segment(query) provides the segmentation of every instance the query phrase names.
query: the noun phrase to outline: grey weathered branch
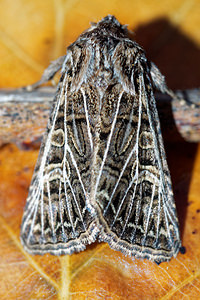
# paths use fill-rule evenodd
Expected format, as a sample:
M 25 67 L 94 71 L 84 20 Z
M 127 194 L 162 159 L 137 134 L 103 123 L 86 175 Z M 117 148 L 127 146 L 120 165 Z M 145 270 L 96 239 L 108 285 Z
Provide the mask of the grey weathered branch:
M 51 87 L 42 87 L 30 92 L 21 89 L 15 90 L 0 90 L 0 145 L 7 143 L 14 143 L 18 144 L 32 142 L 40 140 L 46 126 L 52 102 L 55 92 L 55 88 Z M 180 99 L 171 99 L 168 95 L 160 94 L 156 94 L 157 104 L 163 131 L 167 131 L 167 140 L 175 140 L 175 132 L 177 130 L 184 139 L 191 142 L 200 142 L 200 89 L 192 89 L 194 90 L 178 91 L 176 93 Z M 176 127 L 174 124 L 175 121 Z

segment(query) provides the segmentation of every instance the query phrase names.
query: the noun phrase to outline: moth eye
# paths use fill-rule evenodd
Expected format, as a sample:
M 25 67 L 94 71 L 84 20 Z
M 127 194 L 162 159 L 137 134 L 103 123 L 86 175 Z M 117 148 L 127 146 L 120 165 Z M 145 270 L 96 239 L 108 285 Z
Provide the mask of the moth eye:
M 59 147 L 62 147 L 64 143 L 64 133 L 62 129 L 59 129 L 55 130 L 52 134 L 52 136 L 51 141 L 52 145 Z
M 139 142 L 139 146 L 143 149 L 147 149 L 155 147 L 154 146 L 153 138 L 150 132 L 144 131 L 146 132 L 142 132 L 140 136 Z

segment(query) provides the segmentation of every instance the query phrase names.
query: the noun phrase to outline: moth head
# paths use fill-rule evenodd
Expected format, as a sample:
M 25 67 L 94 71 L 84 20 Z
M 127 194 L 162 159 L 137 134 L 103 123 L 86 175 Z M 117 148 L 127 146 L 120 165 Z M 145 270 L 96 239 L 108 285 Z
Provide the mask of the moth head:
M 121 25 L 117 19 L 112 15 L 108 15 L 105 17 L 97 23 L 91 22 L 91 27 L 85 32 L 92 32 L 90 31 L 98 32 L 98 34 L 108 35 L 108 33 L 111 35 L 118 37 L 124 37 L 128 35 L 127 25 Z

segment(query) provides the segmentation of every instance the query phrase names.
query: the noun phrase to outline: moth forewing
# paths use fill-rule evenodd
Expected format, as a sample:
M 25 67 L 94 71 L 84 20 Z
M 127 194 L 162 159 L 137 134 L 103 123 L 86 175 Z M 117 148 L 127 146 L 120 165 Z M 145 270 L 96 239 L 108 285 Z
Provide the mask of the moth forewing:
M 135 89 L 136 93 L 133 97 L 130 92 L 124 93 L 122 97 L 121 104 L 128 98 L 134 109 L 134 114 L 127 106 L 125 111 L 122 104 L 117 112 L 117 120 L 114 131 L 110 129 L 110 134 L 112 137 L 109 147 L 112 151 L 106 153 L 101 165 L 102 170 L 96 195 L 96 209 L 98 212 L 98 219 L 103 228 L 100 236 L 100 240 L 108 242 L 113 249 L 122 251 L 125 254 L 142 258 L 147 258 L 156 262 L 167 261 L 179 251 L 180 245 L 179 230 L 169 171 L 167 166 L 166 159 L 155 102 L 151 85 L 149 69 L 147 64 L 142 66 L 139 61 L 138 67 L 133 70 L 135 77 Z M 117 149 L 118 144 L 123 146 L 124 151 L 123 155 Z M 105 197 L 102 192 L 102 185 L 107 192 Z M 132 138 L 127 138 L 128 127 Z M 122 70 L 126 69 L 122 64 Z M 132 134 L 130 128 L 132 128 Z
M 164 78 L 155 65 L 148 61 L 142 48 L 135 42 L 129 39 L 126 27 L 121 25 L 113 16 L 107 16 L 81 35 L 68 49 L 62 68 L 62 74 L 54 106 L 40 152 L 31 185 L 22 223 L 21 238 L 26 250 L 32 253 L 70 254 L 84 249 L 87 244 L 92 242 L 97 238 L 108 243 L 113 248 L 131 256 L 150 259 L 157 262 L 166 261 L 177 254 L 181 244 L 172 187 L 164 149 L 152 86 L 163 92 L 168 91 Z M 49 74 L 54 74 L 51 67 Z M 55 70 L 59 70 L 56 63 Z
M 95 241 L 98 230 L 93 223 L 93 218 L 86 208 L 86 191 L 84 185 L 85 181 L 89 175 L 87 170 L 90 161 L 85 161 L 87 156 L 85 152 L 92 154 L 87 142 L 88 136 L 85 127 L 85 116 L 81 93 L 69 88 L 73 66 L 70 67 L 71 56 L 67 58 L 69 59 L 64 62 L 69 66 L 61 78 L 54 105 L 42 144 L 30 187 L 21 227 L 21 241 L 27 251 L 32 254 L 40 254 L 49 253 L 57 255 L 68 254 L 85 249 L 85 245 Z M 81 176 L 82 171 L 85 170 L 85 174 Z

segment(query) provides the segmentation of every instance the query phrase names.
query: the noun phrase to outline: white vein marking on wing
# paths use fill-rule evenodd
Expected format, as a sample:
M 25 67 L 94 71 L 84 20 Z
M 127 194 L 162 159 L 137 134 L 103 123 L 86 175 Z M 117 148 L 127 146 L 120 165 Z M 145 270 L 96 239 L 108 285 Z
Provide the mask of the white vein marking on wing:
M 162 164 L 161 160 L 160 153 L 158 150 L 158 143 L 153 126 L 151 117 L 151 113 L 149 109 L 149 104 L 147 99 L 146 98 L 146 103 L 147 113 L 149 117 L 149 121 L 153 137 L 155 148 L 155 154 L 157 158 L 160 172 L 160 185 L 162 188 L 162 196 L 165 196 L 163 197 L 162 198 L 163 206 L 165 217 L 168 234 L 172 244 L 172 238 L 170 234 L 169 227 L 169 223 L 166 215 L 166 211 L 167 207 L 166 208 L 165 202 L 167 202 L 168 196 L 167 197 L 167 192 L 164 188 L 164 176 Z M 153 103 L 155 103 L 155 99 L 154 98 L 152 90 L 151 92 L 151 97 L 153 101 Z M 163 199 L 166 198 L 166 200 Z M 144 80 L 143 83 L 144 85 Z
M 22 231 L 25 228 L 28 221 L 31 218 L 33 210 L 34 212 L 30 229 L 27 240 L 27 244 L 29 242 L 33 229 L 38 208 L 41 192 L 43 196 L 44 183 L 44 179 L 43 172 L 46 161 L 47 156 L 51 145 L 50 141 L 52 133 L 53 129 L 54 130 L 56 119 L 58 113 L 60 102 L 61 97 L 62 97 L 66 80 L 67 76 L 67 74 L 66 73 L 63 82 L 61 91 L 57 101 L 55 109 L 55 113 L 52 126 L 49 133 L 48 134 L 46 142 L 44 148 L 44 152 L 41 161 L 40 168 L 39 168 L 37 176 L 38 180 L 38 184 L 36 187 L 37 193 L 36 191 L 36 196 L 32 194 L 31 196 L 34 204 L 33 205 L 31 209 L 24 222 Z
M 169 221 L 168 221 L 166 209 L 163 197 L 160 198 L 162 198 L 163 206 L 164 213 L 165 217 L 165 222 L 167 227 L 168 237 L 170 240 L 171 241 L 171 245 L 173 245 L 172 239 L 169 228 Z
M 117 188 L 122 177 L 124 172 L 125 171 L 128 164 L 132 156 L 135 151 L 136 149 L 137 151 L 137 144 L 135 144 L 135 145 L 128 156 L 128 157 L 125 162 L 119 176 L 117 181 L 113 189 L 113 191 L 111 195 L 110 199 L 105 209 L 104 210 L 103 214 L 104 216 L 106 212 L 111 203 L 113 197 Z M 140 119 L 140 114 L 139 117 Z M 125 138 L 124 139 L 125 141 Z M 123 142 L 124 144 L 124 141 Z
M 159 231 L 160 221 L 161 207 L 161 192 L 160 187 L 159 185 L 158 198 L 158 211 L 157 215 L 158 213 L 157 223 L 156 238 L 156 242 L 158 241 L 159 237 Z
M 108 208 L 111 204 L 112 199 L 119 183 L 123 174 L 130 159 L 132 155 L 136 148 L 136 146 L 134 146 L 134 147 L 126 161 L 121 172 L 119 177 L 113 190 L 112 194 L 106 207 L 103 214 L 104 216 Z M 135 175 L 132 181 L 132 183 L 136 180 L 137 182 L 141 181 L 139 179 L 144 177 L 147 174 L 153 178 L 154 182 L 159 183 L 159 182 L 158 178 L 149 171 L 148 170 L 145 170 L 141 171 L 138 175 L 138 179 Z
M 25 211 L 24 223 L 26 227 L 26 224 L 30 218 L 32 214 L 33 210 L 34 211 L 37 201 L 37 196 L 39 192 L 39 188 L 37 189 L 36 190 L 37 193 L 34 193 L 34 196 L 31 195 L 31 199 L 32 198 L 30 202 L 28 202 L 28 206 Z
M 68 151 L 71 157 L 73 165 L 74 165 L 80 182 L 82 188 L 84 193 L 85 198 L 87 199 L 85 188 L 83 183 L 82 180 L 79 169 L 78 168 L 76 161 L 74 158 L 73 154 L 68 144 L 67 128 L 66 125 L 67 124 L 66 117 L 66 112 L 67 96 L 67 90 L 66 88 L 65 101 L 65 106 L 64 121 L 65 137 L 65 141 L 64 154 L 64 158 L 63 171 L 66 165 L 66 155 L 67 151 Z M 67 175 L 66 176 L 67 178 Z
M 69 205 L 69 201 L 67 193 L 66 183 L 64 179 L 64 183 L 65 196 L 65 200 L 67 208 L 68 214 L 70 221 L 72 229 L 74 236 L 76 236 L 74 227 L 72 218 Z M 66 177 L 65 174 L 66 176 L 65 172 L 66 172 L 63 168 L 63 176 L 64 178 Z
M 137 128 L 136 143 L 135 145 L 136 149 L 136 156 L 137 160 L 136 164 L 136 172 L 134 177 L 136 177 L 136 181 L 133 194 L 131 198 L 131 204 L 129 210 L 127 218 L 126 216 L 126 221 L 123 228 L 121 235 L 122 236 L 124 232 L 126 227 L 129 220 L 129 219 L 132 209 L 135 197 L 136 189 L 138 184 L 139 174 L 138 175 L 139 171 L 139 152 L 138 148 L 139 142 L 138 143 L 139 138 L 139 134 L 141 125 L 141 112 L 142 108 L 141 95 L 141 83 L 140 85 L 139 103 L 138 120 Z
M 85 231 L 87 230 L 85 226 L 84 220 L 83 220 L 79 205 L 78 204 L 76 197 L 70 182 L 68 177 L 66 174 L 66 179 L 68 184 L 70 188 L 75 202 L 79 215 L 84 227 Z
M 145 233 L 145 238 L 146 240 L 147 232 L 148 230 L 150 217 L 153 203 L 155 192 L 155 185 L 154 183 L 152 191 L 151 200 L 149 208 L 148 213 L 146 224 Z
M 41 235 L 43 239 L 44 237 L 44 192 L 42 188 L 41 195 L 41 204 L 40 202 L 41 208 Z
M 124 165 L 121 172 L 115 185 L 112 193 L 108 203 L 105 209 L 104 210 L 103 214 L 104 216 L 108 208 L 111 204 L 112 199 L 118 186 L 122 176 L 123 176 L 124 171 L 125 171 L 128 164 L 132 156 L 136 149 L 136 144 L 131 151 L 125 163 L 124 164 Z
M 129 120 L 126 126 L 125 131 L 123 135 L 121 144 L 120 148 L 123 149 L 120 151 L 123 151 L 124 148 L 127 143 L 127 141 L 130 141 L 130 133 L 133 128 L 132 124 L 131 124 L 133 120 L 134 112 L 134 106 L 133 104 L 131 112 L 129 116 Z
M 127 225 L 127 224 L 129 221 L 130 214 L 132 210 L 134 200 L 137 186 L 137 182 L 134 187 L 134 191 L 132 196 L 131 199 L 131 203 L 129 208 L 128 215 L 126 218 L 125 225 L 124 223 L 123 229 L 120 236 L 121 238 L 123 234 Z
M 178 229 L 177 224 L 174 223 L 174 220 L 169 212 L 169 210 L 165 202 L 165 207 L 167 214 L 168 215 L 171 222 L 173 225 L 173 229 L 175 233 L 175 230 L 178 237 L 179 235 L 179 230 L 178 232 L 177 227 Z
M 115 217 L 111 226 L 112 227 L 116 221 L 117 218 L 120 212 L 121 208 L 123 204 L 130 189 L 135 181 L 136 181 L 135 185 L 137 185 L 138 177 L 137 172 L 136 172 L 134 177 L 129 184 L 128 188 L 127 188 L 123 197 L 117 210 L 117 212 L 115 216 Z
M 71 54 L 68 50 L 65 56 L 65 58 L 62 64 L 62 66 L 61 73 L 65 73 L 66 71 L 66 66 L 68 61 L 71 60 L 71 68 L 72 66 L 72 60 L 70 59 L 71 55 Z
M 54 237 L 55 235 L 54 221 L 53 214 L 52 206 L 51 195 L 50 190 L 49 181 L 46 182 L 47 186 L 48 197 L 49 203 L 49 208 L 50 216 L 52 231 Z
M 28 212 L 25 219 L 24 220 L 23 226 L 22 230 L 24 231 L 26 229 L 24 229 L 27 225 L 28 222 L 31 217 L 33 212 L 34 212 L 35 208 L 38 204 L 38 199 L 40 194 L 40 190 L 38 186 L 37 186 L 36 190 L 36 194 L 35 192 L 34 194 L 31 198 L 32 201 L 29 202 L 28 208 Z M 33 205 L 30 204 L 33 203 Z
M 155 134 L 155 129 L 153 127 L 151 112 L 150 112 L 148 100 L 146 97 L 146 93 L 145 95 L 146 105 L 147 113 L 149 118 L 149 122 L 152 134 L 155 147 L 155 152 L 154 152 L 157 158 L 160 172 L 160 178 L 162 187 L 164 184 L 163 180 L 165 177 L 164 178 L 163 168 L 162 164 L 158 145 L 158 141 Z M 155 104 L 155 99 L 153 95 L 153 93 L 151 90 L 151 98 L 153 103 Z M 164 188 L 163 191 L 167 199 L 167 190 L 166 192 Z M 144 86 L 144 78 L 143 80 L 143 88 Z M 159 123 L 159 120 L 158 121 Z
M 174 226 L 174 231 L 176 227 L 177 229 L 177 224 L 174 223 L 174 220 L 172 220 L 172 216 L 176 221 L 176 215 L 174 211 L 172 209 L 170 204 L 169 206 L 168 195 L 167 196 L 166 192 L 163 185 L 163 181 L 161 179 L 161 192 L 163 192 L 163 203 L 166 208 L 171 221 L 172 222 Z M 171 216 L 170 214 L 171 212 Z
M 177 218 L 175 212 L 174 210 L 173 212 L 171 205 L 170 206 L 169 201 L 166 201 L 165 204 L 170 212 L 172 216 L 176 221 Z
M 59 96 L 58 97 L 57 103 L 55 108 L 55 112 L 53 121 L 52 126 L 48 134 L 46 142 L 44 148 L 44 152 L 41 161 L 40 168 L 39 168 L 37 176 L 39 180 L 38 185 L 39 190 L 43 191 L 44 187 L 44 178 L 43 173 L 46 161 L 47 156 L 49 152 L 49 150 L 51 146 L 51 139 L 52 133 L 54 129 L 56 120 L 60 105 L 61 98 L 63 95 L 66 83 L 67 77 L 67 73 L 66 73 L 63 81 L 61 91 Z
M 139 200 L 136 205 L 137 205 L 137 206 L 136 210 L 137 209 L 135 214 L 136 216 L 135 223 L 135 227 L 132 234 L 131 239 L 131 243 L 133 243 L 133 240 L 135 236 L 136 230 L 138 226 L 139 216 L 140 218 L 140 212 L 142 208 L 141 209 L 142 195 L 142 182 L 140 185 L 140 196 Z
M 92 136 L 90 128 L 89 118 L 88 114 L 88 110 L 87 106 L 85 93 L 83 88 L 81 88 L 82 96 L 83 94 L 84 106 L 86 119 L 87 129 L 89 139 L 90 143 L 91 151 L 93 151 L 93 143 Z
M 122 91 L 119 96 L 117 104 L 117 106 L 114 118 L 112 124 L 110 133 L 108 139 L 106 147 L 103 158 L 102 163 L 100 168 L 98 177 L 97 177 L 94 193 L 94 197 L 95 199 L 97 189 L 99 184 L 100 179 L 102 174 L 103 168 L 106 160 L 110 145 L 111 141 L 111 140 L 113 133 L 117 118 L 119 110 L 120 104 L 121 99 L 124 92 Z
M 64 175 L 64 179 L 66 179 L 69 186 L 75 202 L 80 218 L 84 227 L 85 232 L 86 230 L 85 224 L 84 222 L 79 205 L 75 194 L 71 185 L 71 183 L 68 176 L 67 176 L 65 167 L 66 163 L 66 155 L 67 149 L 66 144 L 68 147 L 68 141 L 67 128 L 66 124 L 67 124 L 66 118 L 66 114 L 67 98 L 67 92 L 65 95 L 65 111 L 64 115 L 65 121 L 64 119 L 65 129 L 65 139 L 64 162 L 63 167 Z M 81 184 L 84 191 L 84 187 L 82 182 L 80 173 L 76 164 L 76 170 L 78 174 L 80 180 L 82 184 Z M 72 154 L 71 152 L 71 156 L 72 158 Z M 73 116 L 74 118 L 74 115 Z M 78 139 L 78 136 L 77 137 Z
M 82 147 L 79 139 L 77 127 L 75 119 L 74 110 L 74 104 L 72 101 L 72 113 L 71 117 L 72 115 L 72 119 L 73 133 L 74 131 L 76 141 L 80 151 L 82 152 Z
M 59 188 L 59 211 L 61 223 L 62 231 L 63 236 L 66 238 L 67 238 L 65 233 L 64 226 L 63 217 L 62 213 L 64 209 L 62 202 L 61 195 L 61 185 L 62 183 L 60 179 Z
M 68 143 L 67 126 L 66 114 L 67 110 L 67 93 L 65 94 L 64 109 L 64 130 L 65 140 L 64 151 L 63 168 L 63 179 L 67 178 L 66 169 L 66 155 Z M 65 195 L 65 199 L 67 207 L 69 217 L 73 232 L 73 233 L 75 237 L 75 231 L 71 214 L 69 205 L 69 201 L 67 193 L 66 182 L 67 181 L 63 180 L 64 184 Z
M 31 227 L 28 235 L 27 242 L 28 244 L 32 233 L 35 222 L 36 216 L 37 211 L 39 202 L 39 197 L 36 201 L 35 205 L 33 206 L 35 210 L 33 216 L 31 224 Z M 32 214 L 31 212 L 30 217 Z M 28 217 L 27 218 L 28 220 Z
M 136 178 L 136 181 L 134 191 L 134 197 L 135 197 L 135 193 L 137 185 L 138 179 L 138 169 L 139 165 L 138 148 L 139 143 L 138 142 L 139 138 L 139 134 L 141 125 L 141 111 L 142 107 L 141 98 L 141 79 L 140 82 L 140 86 L 139 103 L 138 117 L 137 132 L 136 139 L 136 143 L 133 149 L 135 148 L 136 152 L 136 162 L 137 166 L 134 178 L 132 179 L 130 184 L 129 185 L 121 202 L 118 208 L 117 213 L 115 216 L 115 217 L 111 226 L 112 227 L 116 221 L 116 220 L 118 216 L 122 206 L 124 202 L 128 192 Z M 132 198 L 132 203 L 134 199 L 134 198 Z M 128 217 L 130 215 L 130 211 L 129 210 L 129 214 Z M 125 164 L 126 166 L 126 163 Z M 112 194 L 113 196 L 113 193 Z
M 69 153 L 71 157 L 73 165 L 74 165 L 78 176 L 79 180 L 81 184 L 81 186 L 83 190 L 85 198 L 87 199 L 87 196 L 84 185 L 83 184 L 79 169 L 78 168 L 76 161 L 74 158 L 74 157 L 70 148 L 68 144 L 66 145 L 66 149 Z

